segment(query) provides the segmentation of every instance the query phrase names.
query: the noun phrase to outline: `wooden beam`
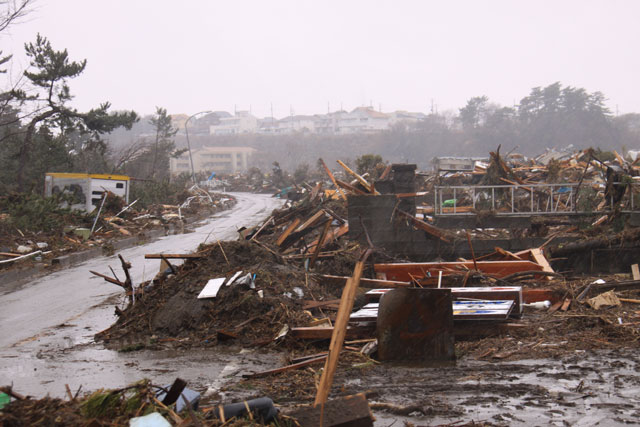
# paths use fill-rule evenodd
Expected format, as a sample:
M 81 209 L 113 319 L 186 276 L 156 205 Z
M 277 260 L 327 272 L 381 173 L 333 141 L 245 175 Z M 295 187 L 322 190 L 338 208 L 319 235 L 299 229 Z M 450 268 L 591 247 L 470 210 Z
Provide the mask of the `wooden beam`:
M 327 242 L 330 242 L 348 233 L 349 229 L 348 222 L 338 228 L 330 231 L 327 237 L 320 246 L 320 250 Z M 308 251 L 311 251 L 315 249 L 316 245 L 318 245 L 320 239 L 316 239 L 316 240 L 312 242 L 309 246 Z
M 390 164 L 388 165 L 387 165 L 385 169 L 379 178 L 379 180 L 386 180 L 386 179 L 392 170 L 392 165 Z
M 398 198 L 421 197 L 424 196 L 430 193 L 426 192 L 415 192 L 413 193 L 397 193 L 394 195 Z
M 306 310 L 314 308 L 319 308 L 329 306 L 339 306 L 340 301 L 338 298 L 337 300 L 315 301 L 305 301 L 303 305 L 303 309 Z
M 317 244 L 309 262 L 309 268 L 313 267 L 317 259 L 320 252 L 321 248 L 324 244 L 328 233 L 331 226 L 331 221 L 327 221 L 319 238 L 318 244 Z
M 495 252 L 503 256 L 508 259 L 520 260 L 524 260 L 521 257 L 509 251 L 503 249 L 499 247 L 495 247 Z
M 378 264 L 374 265 L 375 272 L 385 274 L 387 280 L 411 282 L 411 276 L 423 278 L 428 277 L 430 272 L 431 277 L 437 277 L 439 271 L 443 271 L 443 276 L 451 275 L 453 273 L 460 273 L 474 268 L 473 261 L 463 261 L 459 262 L 438 262 L 416 263 L 400 263 Z M 477 270 L 496 278 L 502 278 L 511 274 L 524 271 L 542 271 L 543 267 L 536 263 L 530 261 L 509 260 L 505 261 L 477 261 Z
M 358 182 L 366 188 L 368 192 L 374 194 L 378 195 L 381 193 L 379 193 L 374 189 L 372 185 L 367 182 L 364 178 L 352 170 L 345 164 L 340 160 L 336 160 L 345 170 L 348 173 L 355 177 Z
M 324 361 L 327 357 L 327 355 L 322 355 L 315 358 L 309 359 L 296 363 L 278 368 L 270 370 L 249 374 L 243 374 L 242 377 L 245 378 L 259 378 L 276 374 L 288 371 L 293 370 L 316 363 Z
M 90 273 L 94 275 L 102 278 L 106 281 L 110 283 L 115 284 L 122 287 L 126 289 L 126 287 L 124 283 L 116 279 L 110 277 L 106 275 L 90 270 Z
M 205 255 L 197 253 L 190 254 L 145 254 L 145 259 L 160 259 L 164 258 L 169 259 L 196 259 L 205 257 Z
M 276 241 L 276 246 L 281 246 L 282 244 L 289 235 L 293 232 L 296 227 L 300 224 L 301 220 L 300 218 L 295 218 L 287 227 L 285 230 Z
M 360 281 L 361 286 L 367 288 L 388 288 L 409 287 L 413 286 L 412 281 L 401 281 L 387 280 L 377 279 L 361 278 Z M 345 276 L 325 275 L 318 275 L 316 276 L 333 282 L 337 282 L 339 281 L 345 284 L 349 277 Z
M 541 248 L 532 248 L 530 251 L 532 259 L 538 264 L 542 266 L 542 271 L 550 273 L 554 273 L 553 269 L 550 265 L 543 252 Z M 547 276 L 545 280 L 552 280 L 552 276 Z
M 295 327 L 290 329 L 290 335 L 294 338 L 306 340 L 322 340 L 331 339 L 335 327 L 316 327 Z M 375 328 L 358 328 L 349 326 L 346 331 L 346 338 L 352 339 L 367 338 L 375 337 Z
M 264 222 L 260 228 L 253 234 L 250 240 L 251 241 L 255 240 L 257 237 L 266 226 L 272 221 L 273 217 L 274 216 L 269 216 Z
M 308 219 L 301 225 L 294 231 L 296 232 L 300 232 L 304 230 L 315 222 L 325 214 L 323 210 L 318 210 L 317 212 Z
M 345 194 L 343 193 L 334 176 L 323 160 L 324 159 L 320 159 L 320 161 L 322 165 L 333 184 L 336 188 L 337 192 L 339 193 L 343 200 L 347 201 Z
M 340 180 L 336 179 L 336 183 L 341 187 L 354 193 L 358 195 L 368 195 L 368 193 L 357 188 L 352 186 L 349 184 Z
M 332 334 L 329 352 L 316 394 L 314 405 L 323 405 L 327 401 L 337 366 L 339 355 L 342 349 L 347 330 L 347 326 L 354 302 L 356 291 L 360 282 L 365 262 L 371 252 L 367 249 L 356 264 L 353 275 L 347 283 L 344 288 L 334 328 L 334 333 Z
M 437 238 L 445 242 L 449 242 L 452 240 L 447 237 L 445 232 L 440 229 L 425 222 L 420 220 L 413 215 L 409 213 L 403 211 L 399 209 L 394 210 L 404 216 L 408 218 L 413 224 L 416 228 L 420 229 Z

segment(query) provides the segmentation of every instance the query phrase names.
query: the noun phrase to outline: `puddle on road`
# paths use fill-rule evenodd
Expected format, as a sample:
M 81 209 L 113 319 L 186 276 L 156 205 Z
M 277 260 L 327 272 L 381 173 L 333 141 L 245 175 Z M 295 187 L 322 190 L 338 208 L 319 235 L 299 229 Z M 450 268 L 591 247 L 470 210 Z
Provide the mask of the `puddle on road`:
M 621 350 L 595 353 L 582 352 L 556 360 L 530 360 L 495 363 L 466 360 L 459 361 L 456 366 L 433 368 L 408 367 L 386 364 L 375 366 L 358 377 L 338 375 L 335 383 L 344 386 L 343 393 L 374 392 L 371 403 L 386 403 L 404 407 L 413 406 L 411 412 L 399 414 L 375 409 L 376 425 L 385 426 L 404 421 L 419 425 L 447 424 L 462 421 L 486 421 L 501 425 L 581 425 L 636 423 L 640 416 L 640 359 L 633 351 Z M 190 387 L 204 393 L 208 389 L 218 390 L 226 384 L 239 382 L 243 373 L 274 368 L 284 364 L 283 354 L 258 350 L 244 350 L 240 347 L 220 345 L 212 349 L 120 352 L 107 349 L 91 340 L 93 332 L 77 337 L 78 326 L 67 325 L 55 334 L 44 336 L 0 353 L 0 383 L 13 383 L 18 392 L 39 396 L 48 395 L 64 397 L 66 383 L 74 391 L 81 387 L 86 392 L 100 388 L 116 388 L 144 378 L 162 384 L 171 382 L 178 376 L 186 380 Z M 245 397 L 241 392 L 223 393 L 226 402 Z

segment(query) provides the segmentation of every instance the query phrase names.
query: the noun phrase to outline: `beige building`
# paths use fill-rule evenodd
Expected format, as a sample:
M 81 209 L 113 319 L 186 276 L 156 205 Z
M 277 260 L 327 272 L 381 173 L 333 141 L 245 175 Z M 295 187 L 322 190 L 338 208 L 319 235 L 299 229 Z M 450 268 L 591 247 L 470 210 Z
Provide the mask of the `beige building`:
M 192 150 L 194 169 L 196 173 L 202 172 L 208 174 L 214 172 L 217 174 L 227 174 L 246 171 L 248 168 L 248 162 L 250 157 L 256 150 L 250 147 L 205 147 Z M 176 175 L 178 174 L 191 172 L 191 168 L 188 151 L 178 158 L 172 158 L 170 164 L 171 173 Z

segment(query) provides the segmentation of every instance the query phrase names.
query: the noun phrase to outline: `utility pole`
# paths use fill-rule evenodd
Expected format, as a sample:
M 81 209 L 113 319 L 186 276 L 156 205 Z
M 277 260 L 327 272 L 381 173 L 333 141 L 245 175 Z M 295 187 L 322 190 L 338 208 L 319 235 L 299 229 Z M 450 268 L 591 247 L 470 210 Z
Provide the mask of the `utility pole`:
M 185 131 L 188 149 L 192 175 L 192 179 L 194 183 L 195 184 L 197 183 L 196 182 L 194 166 L 191 148 L 190 145 L 188 130 L 188 124 L 191 119 L 196 116 L 202 114 L 207 113 L 211 113 L 211 111 L 201 111 L 203 112 L 199 112 L 192 115 L 186 120 L 185 125 Z

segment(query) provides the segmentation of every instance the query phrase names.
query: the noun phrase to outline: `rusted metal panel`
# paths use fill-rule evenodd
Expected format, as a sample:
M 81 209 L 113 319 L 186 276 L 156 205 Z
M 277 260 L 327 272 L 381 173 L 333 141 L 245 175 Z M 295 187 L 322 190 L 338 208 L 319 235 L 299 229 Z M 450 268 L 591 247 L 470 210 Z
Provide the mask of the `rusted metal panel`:
M 378 353 L 380 360 L 407 360 L 428 362 L 433 361 L 455 361 L 452 298 L 450 289 L 438 289 L 406 288 L 389 291 L 380 302 L 377 321 Z

